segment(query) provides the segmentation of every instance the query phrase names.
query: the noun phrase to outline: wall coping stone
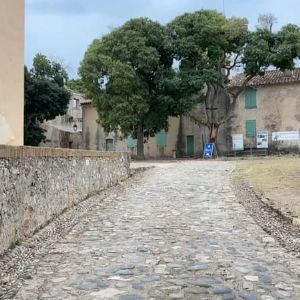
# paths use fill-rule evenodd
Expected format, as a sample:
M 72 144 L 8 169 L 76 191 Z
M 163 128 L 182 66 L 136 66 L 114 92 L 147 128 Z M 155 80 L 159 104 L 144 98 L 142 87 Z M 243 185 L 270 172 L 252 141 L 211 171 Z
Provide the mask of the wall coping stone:
M 61 157 L 65 158 L 74 157 L 91 157 L 106 158 L 113 159 L 118 158 L 124 155 L 129 155 L 129 152 L 119 152 L 99 151 L 95 151 L 76 149 L 54 148 L 38 147 L 20 146 L 16 146 L 0 145 L 0 158 L 15 158 L 38 157 Z

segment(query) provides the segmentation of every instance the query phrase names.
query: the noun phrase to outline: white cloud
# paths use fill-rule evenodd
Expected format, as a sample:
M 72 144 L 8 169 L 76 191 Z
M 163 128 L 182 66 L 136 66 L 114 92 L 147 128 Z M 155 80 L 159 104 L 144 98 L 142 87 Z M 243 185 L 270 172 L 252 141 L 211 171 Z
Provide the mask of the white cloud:
M 112 0 L 108 1 L 100 0 L 26 0 L 26 62 L 29 66 L 34 56 L 37 52 L 41 52 L 50 57 L 57 57 L 64 60 L 66 64 L 70 66 L 70 70 L 71 77 L 76 75 L 77 69 L 89 44 L 95 39 L 110 31 L 110 28 L 120 26 L 130 18 L 139 17 L 148 17 L 166 24 L 176 16 L 186 12 L 191 12 L 202 9 L 215 9 L 221 11 L 223 10 L 223 0 Z M 254 28 L 257 22 L 257 18 L 260 13 L 273 13 L 278 19 L 278 23 L 275 29 L 289 22 L 299 24 L 300 0 L 224 0 L 227 17 L 234 16 L 247 17 L 250 22 L 250 28 Z

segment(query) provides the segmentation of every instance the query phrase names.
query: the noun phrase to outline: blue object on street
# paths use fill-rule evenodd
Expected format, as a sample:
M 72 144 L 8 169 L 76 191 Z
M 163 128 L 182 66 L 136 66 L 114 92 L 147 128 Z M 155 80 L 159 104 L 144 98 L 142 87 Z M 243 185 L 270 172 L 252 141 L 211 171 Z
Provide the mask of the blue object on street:
M 214 150 L 214 144 L 212 143 L 209 143 L 205 144 L 203 157 L 206 158 L 212 158 Z

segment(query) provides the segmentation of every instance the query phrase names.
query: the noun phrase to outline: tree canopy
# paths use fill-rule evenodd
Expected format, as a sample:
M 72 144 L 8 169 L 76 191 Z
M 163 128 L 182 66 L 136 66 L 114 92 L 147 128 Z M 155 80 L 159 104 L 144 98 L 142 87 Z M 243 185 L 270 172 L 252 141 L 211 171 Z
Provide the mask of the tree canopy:
M 268 13 L 266 14 L 260 14 L 258 18 L 258 25 L 257 27 L 262 29 L 266 29 L 272 32 L 273 27 L 276 22 L 277 24 L 277 18 L 272 14 Z
M 164 128 L 168 127 L 168 116 L 180 114 L 191 107 L 192 100 L 183 99 L 178 92 L 180 88 L 179 80 L 175 72 L 172 68 L 173 62 L 173 53 L 164 27 L 158 23 L 145 18 L 131 19 L 121 27 L 114 30 L 109 34 L 101 39 L 94 41 L 86 53 L 80 68 L 80 74 L 90 95 L 98 109 L 99 121 L 106 131 L 121 130 L 124 135 L 132 135 L 138 138 L 138 156 L 143 159 L 143 149 L 144 137 L 152 136 Z
M 65 89 L 64 85 L 67 80 L 67 74 L 63 67 L 59 63 L 51 61 L 45 56 L 41 54 L 37 54 L 34 59 L 32 68 L 29 72 L 26 66 L 25 69 L 25 115 L 24 119 L 25 123 L 24 125 L 25 145 L 38 146 L 40 142 L 45 139 L 44 130 L 39 126 L 42 122 L 53 119 L 57 116 L 65 113 L 67 109 L 70 98 L 70 93 Z
M 167 129 L 168 116 L 176 116 L 190 111 L 197 102 L 203 101 L 207 109 L 213 108 L 218 100 L 220 108 L 217 112 L 204 110 L 205 118 L 199 117 L 211 129 L 225 122 L 228 114 L 231 99 L 235 99 L 253 76 L 262 75 L 271 66 L 282 70 L 295 68 L 295 59 L 300 57 L 300 27 L 290 24 L 285 26 L 277 32 L 271 31 L 275 18 L 266 20 L 261 17 L 261 26 L 254 31 L 249 31 L 247 18 L 228 18 L 214 10 L 202 10 L 192 13 L 187 13 L 177 17 L 165 26 L 144 18 L 131 20 L 102 38 L 93 42 L 87 51 L 81 65 L 79 72 L 84 83 L 84 87 L 96 105 L 100 122 L 106 131 L 120 130 L 126 135 L 138 136 L 138 154 L 142 157 L 143 138 L 156 133 L 163 128 Z M 245 81 L 241 88 L 229 97 L 228 91 L 232 70 L 239 68 L 245 73 Z M 264 24 L 269 20 L 268 26 Z
M 256 75 L 262 75 L 271 66 L 282 70 L 295 68 L 295 59 L 299 57 L 300 28 L 295 25 L 287 25 L 274 34 L 269 27 L 263 26 L 255 31 L 249 31 L 247 18 L 226 18 L 218 12 L 209 10 L 202 10 L 194 13 L 187 13 L 176 18 L 166 26 L 172 41 L 173 49 L 176 58 L 179 62 L 179 72 L 184 76 L 191 87 L 200 87 L 202 83 L 208 88 L 203 100 L 205 104 L 204 113 L 207 118 L 199 117 L 199 124 L 205 119 L 205 124 L 210 128 L 211 133 L 230 117 L 229 108 L 250 79 Z M 227 88 L 231 77 L 232 71 L 237 68 L 241 68 L 245 75 L 245 80 L 241 88 L 229 97 Z M 209 110 L 213 107 L 218 107 L 217 111 Z M 193 88 L 189 92 L 194 93 Z M 230 98 L 234 100 L 232 103 Z
M 295 59 L 300 57 L 300 29 L 297 25 L 288 24 L 276 33 L 271 32 L 266 26 L 262 26 L 255 31 L 251 32 L 248 29 L 248 23 L 247 19 L 233 18 L 226 19 L 223 15 L 215 11 L 206 10 L 202 10 L 197 12 L 185 14 L 174 19 L 168 26 L 169 34 L 173 37 L 172 42 L 177 59 L 180 60 L 180 71 L 188 75 L 192 81 L 196 73 L 198 76 L 198 80 L 203 81 L 207 84 L 216 84 L 221 85 L 229 81 L 230 72 L 237 67 L 241 67 L 246 75 L 252 75 L 263 74 L 268 67 L 273 66 L 280 69 L 291 69 L 295 67 Z

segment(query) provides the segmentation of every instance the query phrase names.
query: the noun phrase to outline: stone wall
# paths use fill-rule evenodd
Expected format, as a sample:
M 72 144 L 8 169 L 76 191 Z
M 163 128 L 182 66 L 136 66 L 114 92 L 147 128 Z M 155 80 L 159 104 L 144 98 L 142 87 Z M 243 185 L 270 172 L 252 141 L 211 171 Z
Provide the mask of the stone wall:
M 0 146 L 0 254 L 17 242 L 31 235 L 37 230 L 62 213 L 94 193 L 116 184 L 129 176 L 129 153 L 113 152 L 82 151 L 65 149 L 23 147 Z

